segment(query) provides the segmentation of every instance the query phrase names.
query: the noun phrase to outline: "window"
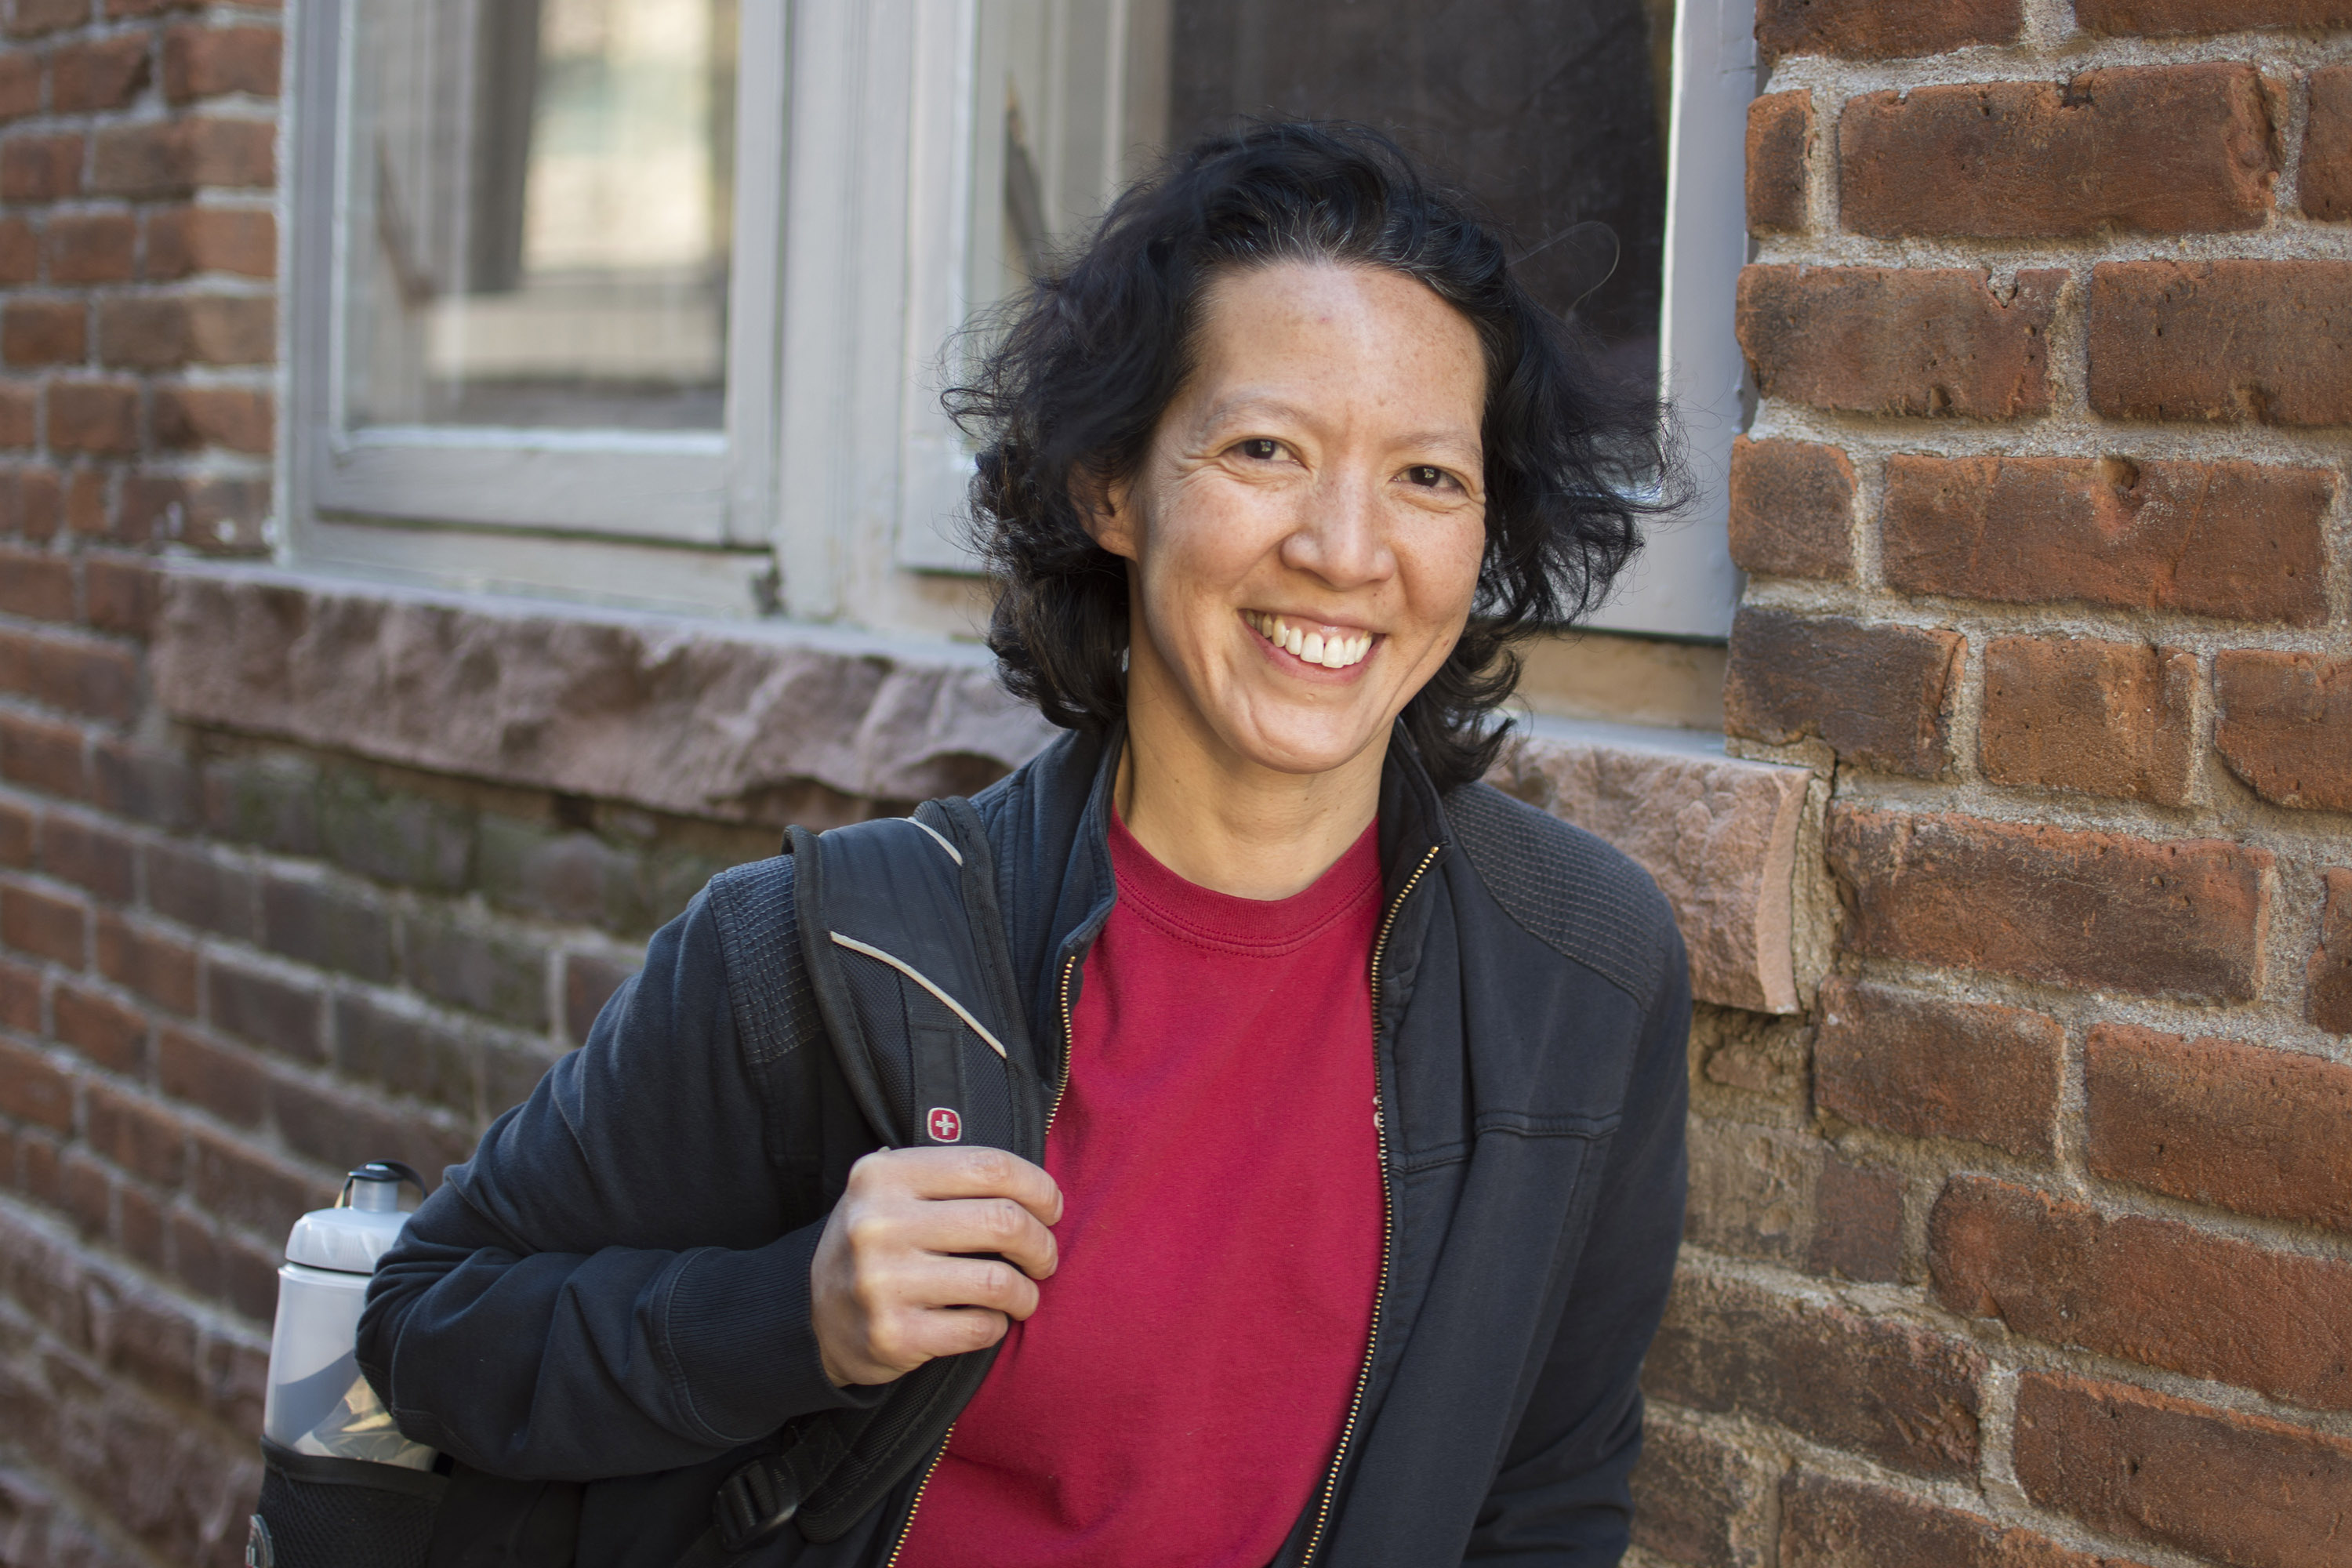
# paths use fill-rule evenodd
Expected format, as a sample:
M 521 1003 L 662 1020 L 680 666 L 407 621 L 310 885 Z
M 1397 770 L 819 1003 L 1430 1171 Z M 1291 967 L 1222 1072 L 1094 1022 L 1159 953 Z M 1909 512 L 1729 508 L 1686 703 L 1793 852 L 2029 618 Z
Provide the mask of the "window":
M 1711 494 L 1689 525 L 1663 534 L 1601 625 L 1653 634 L 1721 637 L 1738 592 L 1723 539 L 1722 471 L 1743 414 L 1731 298 L 1745 248 L 1740 149 L 1755 74 L 1748 8 L 1730 0 L 1591 0 L 1539 7 L 1493 0 L 342 0 L 305 43 L 297 270 L 332 286 L 298 291 L 296 552 L 440 581 L 479 581 L 904 629 L 969 630 L 980 596 L 956 529 L 971 458 L 937 403 L 971 346 L 959 331 L 1015 289 L 1164 146 L 1245 114 L 1341 116 L 1381 123 L 1454 170 L 1506 224 L 1531 289 L 1593 329 L 1629 374 L 1666 374 Z

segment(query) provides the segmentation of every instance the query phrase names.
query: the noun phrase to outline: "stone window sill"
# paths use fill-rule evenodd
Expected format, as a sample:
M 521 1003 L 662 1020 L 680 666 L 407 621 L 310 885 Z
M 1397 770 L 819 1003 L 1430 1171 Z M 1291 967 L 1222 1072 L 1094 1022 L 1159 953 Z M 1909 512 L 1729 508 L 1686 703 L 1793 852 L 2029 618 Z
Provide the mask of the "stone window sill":
M 179 721 L 288 740 L 416 768 L 729 821 L 764 821 L 805 784 L 889 803 L 962 791 L 1023 761 L 1052 738 L 1053 728 L 998 688 L 985 649 L 794 625 L 697 621 L 523 600 L 445 595 L 246 564 L 177 563 L 167 571 L 153 668 L 160 702 Z M 1615 844 L 1653 873 L 1675 908 L 1691 952 L 1695 993 L 1706 1002 L 1778 1013 L 1797 1009 L 1795 852 L 1811 773 L 1726 756 L 1719 738 L 1686 731 L 1537 719 L 1506 753 L 1494 782 Z

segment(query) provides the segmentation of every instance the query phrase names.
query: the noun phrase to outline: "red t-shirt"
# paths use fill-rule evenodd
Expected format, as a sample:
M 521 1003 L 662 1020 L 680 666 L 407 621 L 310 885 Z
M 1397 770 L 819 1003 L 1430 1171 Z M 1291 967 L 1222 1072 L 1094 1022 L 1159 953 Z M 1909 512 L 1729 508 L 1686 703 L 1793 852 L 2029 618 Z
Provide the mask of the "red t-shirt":
M 1042 1285 L 1039 1310 L 1013 1330 L 924 1490 L 899 1562 L 903 1568 L 1259 1568 L 1274 1556 L 1320 1481 L 1343 1426 L 1366 1346 L 1381 1264 L 1385 1201 L 1379 1168 L 1368 964 L 1381 910 L 1377 835 L 1368 832 L 1309 889 L 1281 901 L 1249 900 L 1195 887 L 1161 866 L 1116 822 L 1110 842 L 1119 900 L 1084 963 L 1070 1077 L 1045 1145 L 1045 1164 L 1065 1194 L 1057 1274 Z

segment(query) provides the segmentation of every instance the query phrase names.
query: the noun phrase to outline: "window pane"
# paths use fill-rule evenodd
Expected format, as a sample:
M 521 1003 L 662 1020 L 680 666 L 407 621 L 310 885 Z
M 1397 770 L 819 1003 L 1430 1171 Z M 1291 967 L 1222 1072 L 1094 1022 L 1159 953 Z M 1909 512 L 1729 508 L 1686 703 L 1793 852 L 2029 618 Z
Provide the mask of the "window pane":
M 1177 145 L 1242 115 L 1351 119 L 1381 127 L 1465 184 L 1507 227 L 1521 279 L 1549 306 L 1595 331 L 1628 374 L 1655 375 L 1674 0 L 1171 0 L 1167 48 L 1169 138 Z
M 735 0 L 362 0 L 354 6 L 352 110 L 346 166 L 344 386 L 352 423 L 714 430 L 722 424 L 733 146 Z

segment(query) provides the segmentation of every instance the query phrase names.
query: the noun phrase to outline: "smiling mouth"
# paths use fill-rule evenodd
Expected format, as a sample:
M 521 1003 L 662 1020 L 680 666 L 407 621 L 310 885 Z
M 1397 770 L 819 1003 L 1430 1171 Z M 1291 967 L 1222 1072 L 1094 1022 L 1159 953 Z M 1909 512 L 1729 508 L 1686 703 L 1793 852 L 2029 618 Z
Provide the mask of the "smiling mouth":
M 1255 611 L 1244 611 L 1244 618 L 1265 639 L 1306 662 L 1331 669 L 1345 668 L 1360 662 L 1368 655 L 1377 639 L 1372 633 L 1331 636 L 1290 623 L 1281 616 Z

